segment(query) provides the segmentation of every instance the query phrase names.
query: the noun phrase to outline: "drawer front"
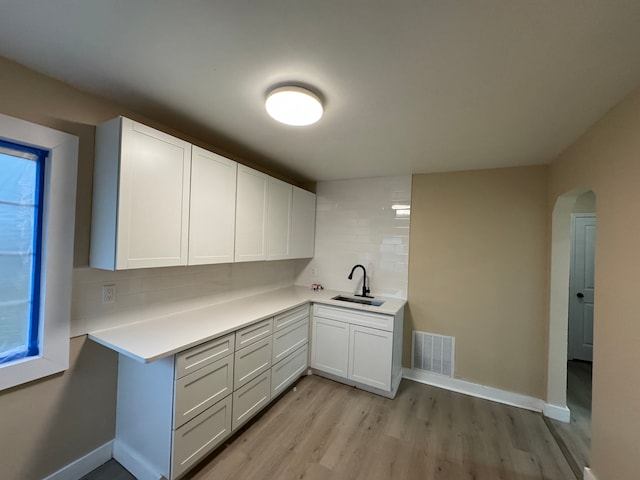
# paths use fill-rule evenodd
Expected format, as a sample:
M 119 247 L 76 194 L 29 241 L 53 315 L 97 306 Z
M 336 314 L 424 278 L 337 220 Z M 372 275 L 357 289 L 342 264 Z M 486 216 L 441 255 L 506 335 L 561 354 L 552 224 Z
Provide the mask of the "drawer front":
M 217 447 L 231 434 L 232 420 L 232 394 L 225 398 L 185 424 L 173 432 L 173 439 L 172 471 L 171 478 L 175 479 Z
M 179 427 L 231 393 L 233 389 L 233 372 L 234 356 L 230 355 L 177 380 L 175 386 L 175 400 L 174 429 Z
M 305 304 L 275 316 L 274 319 L 274 333 L 304 318 L 309 318 L 309 304 Z
M 271 370 L 268 370 L 235 392 L 233 394 L 233 411 L 232 430 L 236 430 L 269 403 L 270 399 L 271 383 Z
M 234 391 L 244 385 L 271 367 L 272 347 L 272 338 L 268 337 L 240 350 L 235 353 L 234 378 Z
M 358 310 L 315 304 L 314 307 L 314 316 L 340 321 L 352 324 L 375 328 L 387 331 L 393 331 L 394 319 L 392 315 L 381 314 Z
M 236 331 L 235 347 L 236 351 L 271 335 L 273 331 L 273 318 L 269 318 L 269 319 L 258 322 Z
M 276 365 L 272 366 L 271 393 L 272 398 L 278 395 L 283 391 L 306 371 L 308 364 L 308 345 L 306 344 L 292 353 Z
M 305 317 L 284 329 L 277 331 L 273 334 L 273 346 L 272 363 L 275 364 L 300 347 L 308 342 L 309 332 L 309 326 L 308 317 Z
M 234 352 L 234 340 L 235 336 L 234 333 L 218 338 L 176 354 L 175 378 L 177 379 L 182 377 L 222 358 Z

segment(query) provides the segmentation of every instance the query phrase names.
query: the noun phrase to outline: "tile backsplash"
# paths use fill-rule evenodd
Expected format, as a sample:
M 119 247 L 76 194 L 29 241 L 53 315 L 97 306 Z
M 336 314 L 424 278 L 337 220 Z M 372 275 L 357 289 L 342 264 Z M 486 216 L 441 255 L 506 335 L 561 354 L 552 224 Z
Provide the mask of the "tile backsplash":
M 302 263 L 302 269 L 296 279 L 296 284 L 305 286 L 320 282 L 325 288 L 354 293 L 361 291 L 362 269 L 357 269 L 352 280 L 348 280 L 347 276 L 355 264 L 365 265 L 370 282 L 371 294 L 399 298 L 407 298 L 410 208 L 400 208 L 410 206 L 411 192 L 411 176 L 403 176 L 319 182 L 316 187 L 317 197 L 316 239 L 314 258 L 306 264 Z
M 85 267 L 74 269 L 71 326 L 71 337 L 112 327 L 207 304 L 218 303 L 295 284 L 309 286 L 313 283 L 321 283 L 327 288 L 353 293 L 362 289 L 362 272 L 359 268 L 351 282 L 346 278 L 354 264 L 362 264 L 367 268 L 372 295 L 407 298 L 409 233 L 409 208 L 397 209 L 398 205 L 409 206 L 411 195 L 411 176 L 321 182 L 317 183 L 316 245 L 314 259 L 143 269 L 112 272 Z M 103 303 L 103 288 L 106 284 L 115 286 L 115 303 Z
M 156 315 L 170 314 L 185 308 L 196 308 L 200 305 L 217 303 L 292 285 L 296 274 L 308 260 L 287 260 L 289 261 L 255 262 L 213 265 L 127 270 L 114 272 L 89 268 L 75 268 L 73 274 L 73 284 L 71 326 L 71 337 L 94 331 L 143 320 Z M 102 290 L 105 285 L 115 285 L 115 303 L 103 303 Z

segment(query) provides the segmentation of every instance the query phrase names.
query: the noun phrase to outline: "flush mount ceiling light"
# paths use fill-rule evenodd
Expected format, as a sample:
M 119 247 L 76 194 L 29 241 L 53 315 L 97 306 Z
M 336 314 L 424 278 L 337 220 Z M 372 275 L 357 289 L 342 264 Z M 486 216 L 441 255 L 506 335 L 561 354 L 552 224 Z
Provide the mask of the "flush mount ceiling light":
M 318 121 L 323 116 L 323 106 L 318 96 L 309 90 L 301 87 L 293 86 L 284 86 L 272 90 L 268 95 L 266 101 L 266 109 L 269 115 L 276 120 L 287 125 L 298 126 L 303 126 L 310 125 Z

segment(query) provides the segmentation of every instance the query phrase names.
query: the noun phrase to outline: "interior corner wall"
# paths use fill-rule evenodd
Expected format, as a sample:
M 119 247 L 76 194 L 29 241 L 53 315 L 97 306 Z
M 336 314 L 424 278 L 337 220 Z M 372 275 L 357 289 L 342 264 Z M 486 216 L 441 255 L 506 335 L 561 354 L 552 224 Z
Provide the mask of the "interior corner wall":
M 640 88 L 638 88 L 586 132 L 550 166 L 550 202 L 552 206 L 559 196 L 578 188 L 589 188 L 594 191 L 597 203 L 597 219 L 594 315 L 594 347 L 591 446 L 590 464 L 595 475 L 602 479 L 636 478 L 640 469 L 640 458 L 637 454 L 637 447 L 640 443 L 640 371 L 640 324 L 636 302 L 640 288 L 640 255 L 637 250 L 640 243 L 640 216 L 638 210 L 640 203 Z
M 408 308 L 405 315 L 404 366 L 410 367 L 412 330 L 455 336 L 456 341 L 455 378 L 544 399 L 546 389 L 548 256 L 548 166 L 534 166 L 462 172 L 414 175 L 412 189 L 411 230 Z

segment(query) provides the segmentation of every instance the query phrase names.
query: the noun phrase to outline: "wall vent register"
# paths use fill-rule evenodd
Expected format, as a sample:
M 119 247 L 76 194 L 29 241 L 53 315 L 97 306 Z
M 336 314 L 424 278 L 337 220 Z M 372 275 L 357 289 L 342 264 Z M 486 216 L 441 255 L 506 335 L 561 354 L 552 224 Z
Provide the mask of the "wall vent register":
M 446 336 L 424 332 L 417 331 L 413 331 L 412 346 L 412 368 L 453 378 L 454 374 L 455 344 L 455 338 L 451 336 Z

